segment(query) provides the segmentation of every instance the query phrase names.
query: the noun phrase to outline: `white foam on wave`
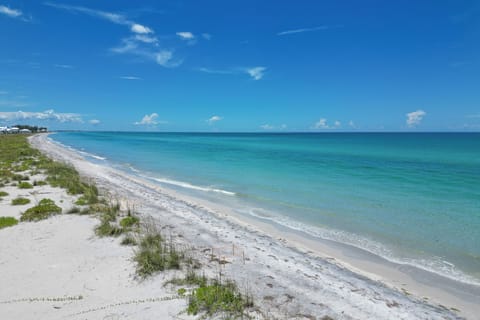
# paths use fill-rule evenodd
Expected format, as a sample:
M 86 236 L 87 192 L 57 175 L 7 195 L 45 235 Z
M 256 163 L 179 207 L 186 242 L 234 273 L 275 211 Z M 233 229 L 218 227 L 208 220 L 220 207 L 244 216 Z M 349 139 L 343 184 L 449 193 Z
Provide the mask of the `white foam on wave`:
M 101 160 L 103 161 L 107 159 L 108 158 L 103 157 L 90 153 L 83 151 L 75 150 L 79 153 L 86 156 L 97 159 L 97 160 Z
M 213 192 L 222 194 L 230 196 L 234 196 L 237 194 L 236 193 L 229 191 L 224 190 L 210 187 L 205 187 L 201 186 L 193 185 L 189 183 L 185 182 L 162 178 L 153 177 L 149 177 L 144 175 L 140 175 L 141 177 L 156 181 L 157 182 L 177 186 L 188 189 L 207 192 Z
M 452 263 L 445 260 L 441 257 L 434 256 L 426 258 L 418 258 L 400 257 L 384 245 L 366 237 L 335 229 L 330 229 L 312 226 L 296 221 L 284 216 L 273 214 L 266 210 L 259 208 L 249 208 L 251 209 L 237 210 L 241 213 L 246 213 L 259 219 L 264 220 L 268 220 L 287 228 L 301 232 L 313 237 L 332 241 L 349 245 L 356 248 L 361 249 L 385 259 L 390 262 L 402 265 L 407 265 L 463 283 L 479 286 L 480 282 L 479 280 L 461 271 Z

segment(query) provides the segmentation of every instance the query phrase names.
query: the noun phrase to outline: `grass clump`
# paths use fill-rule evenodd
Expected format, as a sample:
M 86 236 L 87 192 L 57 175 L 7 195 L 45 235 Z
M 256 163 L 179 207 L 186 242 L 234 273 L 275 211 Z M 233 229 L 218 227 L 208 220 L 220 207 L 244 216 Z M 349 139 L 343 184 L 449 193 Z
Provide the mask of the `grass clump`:
M 140 277 L 145 278 L 152 275 L 157 272 L 170 269 L 180 269 L 182 260 L 184 259 L 184 254 L 176 248 L 172 241 L 165 241 L 158 231 L 150 231 L 145 235 L 144 235 L 140 242 L 139 247 L 135 254 L 134 260 L 137 264 L 137 273 Z
M 239 318 L 244 316 L 246 309 L 253 306 L 253 303 L 250 297 L 244 297 L 238 290 L 236 286 L 233 282 L 228 281 L 224 283 L 215 280 L 211 283 L 207 285 L 203 285 L 193 291 L 189 297 L 189 301 L 187 310 L 188 314 L 195 315 L 204 312 L 207 317 L 212 317 L 215 315 L 223 313 L 229 318 Z
M 136 241 L 135 237 L 129 234 L 122 239 L 121 244 L 122 245 L 129 246 L 133 246 L 137 245 L 137 241 Z
M 20 221 L 36 221 L 48 218 L 52 215 L 61 213 L 62 209 L 56 205 L 54 201 L 50 199 L 42 199 L 39 204 L 33 207 L 26 210 L 22 215 Z
M 16 197 L 18 198 L 12 199 L 11 204 L 14 205 L 24 205 L 30 203 L 30 199 L 21 197 Z
M 197 274 L 194 270 L 190 269 L 187 272 L 186 276 L 183 278 L 174 278 L 166 282 L 165 284 L 170 284 L 178 286 L 197 286 L 199 287 L 206 286 L 208 281 L 206 276 Z
M 43 186 L 48 184 L 48 183 L 42 180 L 38 180 L 40 181 L 35 181 L 33 182 L 33 186 Z
M 120 220 L 120 224 L 123 229 L 128 230 L 135 226 L 138 227 L 140 222 L 140 219 L 137 217 L 130 215 Z
M 8 193 L 4 191 L 0 191 L 0 197 L 4 197 L 10 195 Z
M 0 217 L 0 229 L 16 225 L 17 223 L 18 225 L 18 220 L 13 217 Z
M 99 225 L 95 228 L 95 232 L 97 236 L 102 237 L 112 236 L 115 237 L 119 236 L 123 233 L 123 229 L 117 226 L 113 223 L 111 222 L 107 219 L 102 218 L 101 221 L 100 225 Z
M 29 189 L 33 188 L 33 185 L 28 182 L 24 181 L 20 182 L 19 181 L 18 188 L 23 189 Z

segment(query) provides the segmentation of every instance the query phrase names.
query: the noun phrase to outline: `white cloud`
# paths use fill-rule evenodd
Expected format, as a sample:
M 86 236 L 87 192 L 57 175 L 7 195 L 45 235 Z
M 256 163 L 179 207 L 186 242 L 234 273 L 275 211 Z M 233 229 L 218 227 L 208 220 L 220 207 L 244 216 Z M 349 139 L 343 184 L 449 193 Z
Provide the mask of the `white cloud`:
M 279 126 L 277 126 L 269 124 L 264 124 L 260 126 L 261 129 L 266 130 L 284 130 L 288 127 L 287 126 L 286 124 L 282 124 Z
M 135 125 L 139 125 L 156 126 L 154 125 L 165 123 L 165 121 L 162 121 L 158 120 L 159 115 L 157 113 L 153 113 L 149 115 L 148 114 L 143 117 L 142 120 L 134 123 Z
M 145 43 L 157 43 L 158 41 L 159 40 L 155 37 L 150 36 L 146 35 L 137 34 L 136 36 L 135 34 L 135 40 Z
M 135 23 L 131 25 L 131 31 L 138 34 L 149 34 L 154 32 L 149 28 L 145 26 Z
M 264 67 L 252 67 L 254 68 L 250 68 L 246 69 L 246 72 L 255 80 L 259 80 L 263 78 L 266 68 Z
M 424 116 L 426 116 L 426 112 L 422 110 L 416 110 L 418 111 L 411 112 L 406 114 L 407 117 L 406 122 L 407 126 L 410 127 L 415 127 L 415 126 L 420 124 Z
M 10 8 L 6 6 L 2 5 L 0 5 L 0 13 L 3 14 L 4 14 L 10 17 L 16 18 L 22 16 L 23 13 L 19 10 Z
M 207 33 L 202 33 L 202 37 L 207 40 L 211 40 L 212 36 L 211 34 Z
M 64 64 L 54 64 L 54 67 L 66 69 L 73 69 L 73 66 Z
M 203 68 L 198 68 L 197 70 L 202 72 L 214 74 L 234 74 L 234 72 L 230 70 L 218 70 L 206 68 L 202 67 Z
M 181 60 L 175 60 L 173 56 L 173 51 L 169 50 L 161 50 L 155 54 L 155 61 L 160 65 L 164 67 L 168 67 L 171 68 L 179 66 L 183 61 Z
M 206 121 L 211 125 L 214 124 L 214 123 L 219 121 L 223 119 L 222 117 L 215 115 L 213 116 Z
M 327 119 L 323 118 L 319 119 L 314 125 L 314 128 L 317 129 L 328 129 L 330 128 L 327 123 Z
M 354 122 L 352 121 L 354 120 L 350 120 L 348 124 L 351 128 L 356 128 L 356 126 Z
M 341 25 L 334 25 L 332 26 L 321 26 L 310 28 L 303 28 L 288 30 L 277 33 L 278 36 L 281 36 L 294 34 L 308 32 L 319 31 L 323 30 L 334 29 L 344 27 Z
M 38 120 L 48 120 L 62 122 L 62 123 L 67 122 L 77 122 L 81 123 L 83 122 L 82 118 L 80 114 L 72 113 L 58 113 L 51 109 L 41 112 L 25 112 L 21 111 L 13 112 L 0 112 L 0 120 L 6 121 L 23 120 L 27 120 L 31 119 Z
M 336 127 L 340 127 L 341 126 L 341 122 L 337 120 L 334 122 L 334 126 Z
M 261 125 L 260 128 L 264 130 L 271 130 L 275 129 L 275 126 L 268 124 L 263 124 L 265 125 Z
M 181 38 L 181 39 L 186 40 L 193 40 L 195 37 L 193 33 L 189 32 L 178 32 L 175 34 Z
M 89 123 L 93 125 L 98 125 L 102 122 L 100 120 L 96 119 L 93 119 L 89 120 Z
M 129 80 L 142 80 L 142 78 L 134 76 L 121 76 L 120 79 Z

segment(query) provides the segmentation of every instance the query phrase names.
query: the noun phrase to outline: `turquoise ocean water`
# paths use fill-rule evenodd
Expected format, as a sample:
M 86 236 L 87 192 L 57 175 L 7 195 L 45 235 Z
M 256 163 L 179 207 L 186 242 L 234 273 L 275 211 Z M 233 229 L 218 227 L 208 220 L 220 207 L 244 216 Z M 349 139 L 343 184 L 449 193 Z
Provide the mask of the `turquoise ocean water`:
M 245 134 L 63 132 L 50 136 L 54 140 L 82 152 L 87 158 L 125 170 L 171 188 L 228 205 L 240 214 L 249 215 L 309 234 L 310 236 L 330 239 L 362 248 L 394 262 L 411 264 L 465 282 L 480 284 L 480 133 L 347 133 L 289 134 Z

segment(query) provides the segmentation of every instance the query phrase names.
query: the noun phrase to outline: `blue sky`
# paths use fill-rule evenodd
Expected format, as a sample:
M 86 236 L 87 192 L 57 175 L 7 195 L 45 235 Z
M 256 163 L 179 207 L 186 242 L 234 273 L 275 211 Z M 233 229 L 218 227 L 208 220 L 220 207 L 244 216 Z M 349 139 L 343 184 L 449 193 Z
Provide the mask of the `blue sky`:
M 480 131 L 480 4 L 476 1 L 267 1 L 132 1 L 128 0 L 46 1 L 0 0 L 0 125 L 22 123 L 45 125 L 52 129 L 196 131 Z

